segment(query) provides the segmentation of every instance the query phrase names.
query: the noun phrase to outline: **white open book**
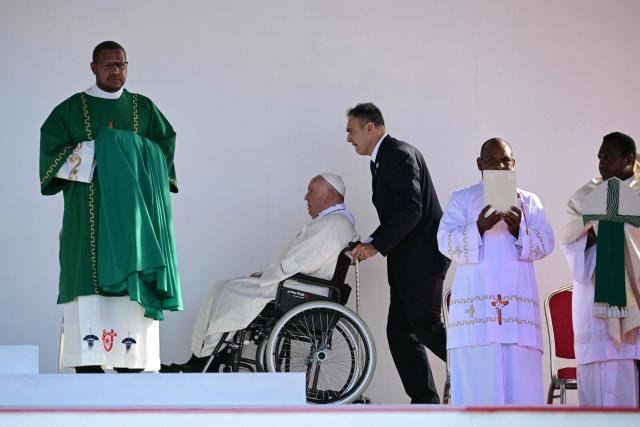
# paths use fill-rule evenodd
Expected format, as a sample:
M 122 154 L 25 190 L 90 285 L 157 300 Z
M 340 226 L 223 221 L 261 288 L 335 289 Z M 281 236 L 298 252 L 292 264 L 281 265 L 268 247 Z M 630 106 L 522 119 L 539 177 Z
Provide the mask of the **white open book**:
M 517 206 L 517 188 L 515 171 L 491 170 L 483 170 L 483 176 L 484 198 L 484 205 L 491 205 L 491 209 L 487 212 L 487 216 L 494 211 L 503 212 L 509 211 L 512 206 Z

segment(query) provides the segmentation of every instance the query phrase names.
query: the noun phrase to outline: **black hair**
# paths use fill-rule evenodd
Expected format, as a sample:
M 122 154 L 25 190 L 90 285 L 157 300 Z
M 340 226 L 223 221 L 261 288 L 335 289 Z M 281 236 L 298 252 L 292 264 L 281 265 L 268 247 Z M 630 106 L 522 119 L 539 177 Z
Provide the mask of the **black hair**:
M 630 154 L 636 155 L 636 148 L 635 143 L 632 137 L 623 133 L 619 132 L 613 132 L 604 136 L 602 142 L 603 144 L 610 141 L 615 142 L 618 146 L 620 150 L 622 156 L 626 156 Z
M 114 41 L 103 41 L 96 46 L 93 51 L 92 58 L 92 63 L 97 63 L 100 52 L 104 50 L 109 50 L 118 49 L 122 50 L 126 59 L 126 52 L 124 48 L 118 43 Z
M 348 111 L 347 116 L 356 118 L 362 122 L 360 123 L 366 123 L 371 122 L 377 127 L 384 126 L 384 119 L 381 112 L 379 108 L 372 103 L 359 103 Z

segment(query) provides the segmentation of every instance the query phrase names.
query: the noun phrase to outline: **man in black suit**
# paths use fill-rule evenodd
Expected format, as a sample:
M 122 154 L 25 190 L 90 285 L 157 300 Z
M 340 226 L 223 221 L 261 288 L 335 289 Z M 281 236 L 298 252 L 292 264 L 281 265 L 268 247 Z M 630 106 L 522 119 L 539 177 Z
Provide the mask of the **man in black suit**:
M 388 279 L 390 287 L 390 303 L 387 326 L 387 337 L 392 355 L 406 392 L 411 398 L 411 403 L 440 403 L 428 361 L 425 346 L 441 359 L 446 361 L 446 333 L 440 317 L 443 281 L 450 262 L 438 250 L 436 235 L 442 211 L 423 156 L 416 148 L 387 134 L 381 111 L 372 103 L 362 103 L 348 111 L 347 141 L 353 145 L 358 154 L 371 156 L 372 187 L 373 191 L 372 201 L 377 211 L 380 224 L 367 241 L 357 246 L 351 254 L 361 261 L 380 253 L 387 258 Z

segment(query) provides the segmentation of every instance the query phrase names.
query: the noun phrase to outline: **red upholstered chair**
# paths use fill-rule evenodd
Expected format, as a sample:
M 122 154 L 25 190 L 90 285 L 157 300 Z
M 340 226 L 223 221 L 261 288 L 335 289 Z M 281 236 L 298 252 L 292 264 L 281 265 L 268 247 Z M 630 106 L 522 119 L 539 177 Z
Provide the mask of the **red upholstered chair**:
M 450 403 L 451 394 L 450 385 L 450 377 L 448 356 L 447 354 L 446 373 L 446 379 L 443 392 L 443 399 L 441 403 L 446 404 Z M 443 294 L 442 309 L 442 313 L 445 326 L 446 327 L 448 320 L 448 315 L 451 297 L 451 288 L 448 288 Z
M 549 342 L 551 381 L 548 392 L 547 404 L 552 404 L 555 398 L 560 398 L 560 404 L 566 404 L 566 389 L 577 390 L 577 380 L 575 362 L 569 367 L 558 368 L 557 364 L 560 359 L 575 361 L 574 344 L 574 336 L 572 322 L 572 285 L 568 285 L 551 292 L 547 297 L 544 304 Z M 560 394 L 555 394 L 557 389 Z

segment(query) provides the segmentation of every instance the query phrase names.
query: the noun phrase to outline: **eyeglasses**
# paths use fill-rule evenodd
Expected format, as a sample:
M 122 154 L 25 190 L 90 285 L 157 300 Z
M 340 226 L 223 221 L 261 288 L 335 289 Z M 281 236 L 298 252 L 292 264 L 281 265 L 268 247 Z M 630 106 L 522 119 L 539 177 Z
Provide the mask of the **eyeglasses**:
M 98 64 L 100 68 L 106 71 L 112 70 L 115 67 L 118 71 L 122 71 L 126 69 L 128 64 L 127 60 L 124 62 L 101 62 Z

